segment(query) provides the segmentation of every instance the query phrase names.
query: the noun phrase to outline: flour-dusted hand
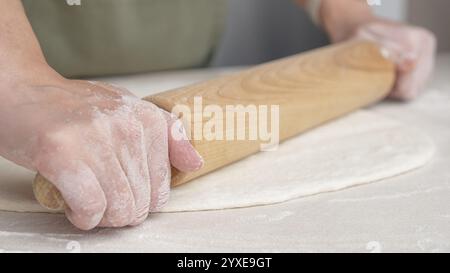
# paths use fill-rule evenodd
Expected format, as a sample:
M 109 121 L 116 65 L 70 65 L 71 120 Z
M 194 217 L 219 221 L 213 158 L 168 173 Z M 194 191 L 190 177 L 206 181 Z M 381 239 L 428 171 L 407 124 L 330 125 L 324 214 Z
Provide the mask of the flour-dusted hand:
M 331 41 L 335 43 L 353 39 L 363 39 L 372 41 L 379 44 L 384 50 L 386 54 L 391 60 L 395 62 L 397 69 L 397 80 L 389 97 L 403 100 L 407 100 L 415 98 L 420 94 L 432 73 L 434 66 L 436 47 L 436 39 L 433 33 L 423 28 L 404 24 L 377 17 L 370 8 L 366 1 L 342 0 L 321 0 L 321 6 L 319 12 L 319 20 L 321 25 L 328 34 Z
M 11 97 L 9 105 L 3 106 L 0 117 L 1 128 L 8 128 L 0 132 L 0 155 L 32 170 L 38 171 L 58 188 L 68 205 L 66 212 L 68 219 L 79 228 L 86 230 L 99 226 L 110 227 L 120 227 L 139 224 L 145 220 L 150 212 L 157 211 L 167 202 L 170 188 L 170 165 L 184 171 L 193 171 L 202 167 L 202 160 L 186 138 L 172 137 L 172 133 L 184 130 L 171 127 L 183 125 L 169 114 L 150 103 L 140 100 L 129 92 L 103 83 L 69 80 L 60 78 L 49 85 L 33 85 L 19 84 L 12 90 L 16 95 Z
M 398 23 L 381 20 L 361 25 L 352 38 L 371 40 L 378 43 L 385 49 L 388 56 L 397 65 L 397 79 L 393 90 L 390 96 L 397 99 L 406 100 L 416 98 L 424 88 L 433 71 L 435 58 L 436 46 L 436 40 L 434 34 L 423 28 L 405 25 Z
M 156 211 L 167 202 L 169 192 L 170 164 L 183 171 L 192 171 L 201 167 L 203 161 L 186 138 L 171 138 L 171 132 L 183 131 L 179 128 L 172 131 L 171 126 L 181 126 L 181 122 L 177 122 L 167 113 L 149 103 L 140 100 L 127 91 L 104 84 L 65 79 L 49 66 L 29 23 L 20 0 L 0 1 L 0 86 L 0 155 L 31 170 L 38 171 L 59 189 L 69 207 L 66 212 L 67 217 L 79 228 L 88 230 L 98 226 L 119 227 L 139 224 L 146 218 L 149 212 Z

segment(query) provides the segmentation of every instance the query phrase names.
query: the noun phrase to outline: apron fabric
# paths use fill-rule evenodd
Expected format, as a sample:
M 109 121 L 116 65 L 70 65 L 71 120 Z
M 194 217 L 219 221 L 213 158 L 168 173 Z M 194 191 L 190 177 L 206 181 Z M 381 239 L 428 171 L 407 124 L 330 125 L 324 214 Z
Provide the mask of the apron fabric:
M 224 24 L 226 9 L 226 0 L 80 0 L 81 5 L 70 5 L 64 0 L 22 0 L 28 17 L 35 32 L 48 62 L 55 70 L 67 77 L 100 76 L 199 67 L 207 65 L 221 35 Z

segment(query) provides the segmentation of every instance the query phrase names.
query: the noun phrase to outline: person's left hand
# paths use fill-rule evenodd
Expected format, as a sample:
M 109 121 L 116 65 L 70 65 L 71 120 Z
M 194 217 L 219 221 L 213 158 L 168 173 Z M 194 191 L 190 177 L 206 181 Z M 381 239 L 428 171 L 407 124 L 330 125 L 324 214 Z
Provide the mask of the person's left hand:
M 397 79 L 394 87 L 390 95 L 391 98 L 403 100 L 408 100 L 416 98 L 424 88 L 433 71 L 435 59 L 436 45 L 436 39 L 433 33 L 423 28 L 411 26 L 384 20 L 379 19 L 359 26 L 349 39 L 364 39 L 373 41 L 380 44 L 386 51 L 390 59 L 396 64 L 397 70 Z

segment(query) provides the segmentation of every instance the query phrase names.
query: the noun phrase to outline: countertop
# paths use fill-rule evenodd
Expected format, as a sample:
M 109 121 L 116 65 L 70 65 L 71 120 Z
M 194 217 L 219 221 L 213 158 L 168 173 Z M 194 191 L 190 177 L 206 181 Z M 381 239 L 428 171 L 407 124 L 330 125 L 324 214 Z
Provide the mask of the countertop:
M 115 252 L 119 251 L 132 252 L 195 252 L 223 251 L 228 252 L 433 252 L 450 252 L 450 54 L 440 54 L 438 58 L 436 72 L 425 94 L 417 100 L 408 104 L 386 101 L 374 106 L 371 110 L 424 131 L 433 139 L 437 148 L 432 162 L 415 171 L 375 183 L 336 192 L 322 194 L 267 206 L 217 211 L 153 214 L 142 226 L 120 229 L 98 229 L 88 232 L 82 232 L 71 226 L 64 216 L 38 213 L 22 213 L 0 212 L 0 252 Z M 114 78 L 100 79 L 124 86 L 141 96 L 203 80 L 238 69 L 208 69 L 202 70 L 170 72 Z

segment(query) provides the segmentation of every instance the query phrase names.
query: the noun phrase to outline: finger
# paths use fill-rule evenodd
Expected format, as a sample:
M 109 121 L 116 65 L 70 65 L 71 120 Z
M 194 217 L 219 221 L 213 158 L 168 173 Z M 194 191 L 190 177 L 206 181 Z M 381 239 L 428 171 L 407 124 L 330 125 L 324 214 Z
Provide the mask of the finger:
M 416 69 L 407 72 L 398 70 L 397 75 L 397 80 L 393 91 L 390 95 L 391 98 L 402 100 L 410 100 L 416 98 L 422 89 L 423 89 L 428 78 L 428 75 L 422 71 L 422 64 L 418 64 Z
M 436 40 L 432 34 L 426 31 L 422 31 L 420 37 L 416 42 L 418 46 L 419 56 L 416 66 L 410 71 L 403 71 L 399 70 L 397 83 L 393 93 L 391 95 L 392 98 L 404 100 L 408 100 L 417 97 L 421 91 L 425 86 L 433 71 L 436 48 Z
M 416 66 L 419 54 L 416 49 L 408 47 L 409 48 L 405 48 L 405 45 L 395 41 L 384 38 L 377 39 L 383 50 L 386 55 L 386 57 L 396 64 L 397 69 L 402 72 L 408 72 L 413 70 Z
M 136 225 L 142 223 L 147 217 L 149 212 L 151 196 L 150 179 L 144 131 L 141 123 L 131 118 L 129 119 L 126 124 L 119 122 L 115 125 L 115 148 L 118 154 L 118 158 L 124 172 L 128 179 L 130 187 L 134 197 L 135 209 L 136 209 L 134 219 L 129 225 Z
M 397 65 L 397 69 L 402 72 L 407 72 L 412 70 L 416 65 L 419 53 L 414 42 L 408 33 L 410 31 L 397 25 L 394 29 L 392 25 L 378 24 L 372 24 L 367 27 L 360 29 L 357 34 L 357 38 L 371 41 L 380 45 L 385 56 Z
M 96 160 L 97 162 L 91 164 L 94 165 L 93 170 L 97 177 L 105 195 L 107 206 L 104 216 L 99 225 L 103 227 L 123 227 L 129 225 L 134 220 L 136 208 L 135 207 L 133 194 L 126 176 L 115 154 L 111 152 L 106 152 L 104 151 L 96 154 L 104 154 Z
M 158 211 L 168 202 L 170 189 L 170 176 L 171 178 L 168 145 L 168 136 L 167 123 L 160 110 L 158 109 L 149 108 L 143 118 L 143 123 L 147 149 L 147 158 L 150 176 L 151 186 L 151 198 L 150 211 L 153 212 Z
M 129 182 L 118 159 L 114 149 L 114 144 L 112 141 L 115 137 L 113 134 L 114 125 L 107 118 L 100 118 L 94 123 L 95 127 L 95 132 L 90 140 L 85 143 L 85 148 L 88 154 L 85 155 L 89 165 L 96 176 L 103 190 L 107 203 L 107 207 L 103 218 L 100 223 L 100 226 L 109 227 L 122 227 L 128 225 L 134 220 L 136 211 L 133 193 L 130 187 Z M 110 140 L 106 143 L 105 140 Z
M 41 175 L 45 177 L 54 184 L 57 189 L 61 192 L 67 206 L 66 211 L 66 215 L 70 222 L 82 230 L 89 230 L 94 228 L 98 225 L 102 218 L 106 208 L 106 200 L 102 189 L 92 170 L 87 165 L 80 161 L 67 160 L 71 157 L 65 157 L 60 153 L 56 153 L 47 158 L 41 158 L 42 164 L 36 166 Z
M 398 71 L 397 74 L 397 80 L 392 92 L 389 96 L 391 98 L 399 100 L 409 100 L 415 98 L 416 94 L 419 92 L 418 89 L 418 83 L 415 82 L 418 80 L 411 76 L 411 73 L 407 73 Z
M 168 127 L 168 135 L 169 155 L 170 161 L 173 166 L 179 170 L 183 172 L 190 172 L 198 170 L 203 166 L 203 160 L 201 156 L 195 149 L 190 142 L 185 129 L 181 120 L 177 118 L 171 114 L 162 110 L 162 112 L 167 121 Z

